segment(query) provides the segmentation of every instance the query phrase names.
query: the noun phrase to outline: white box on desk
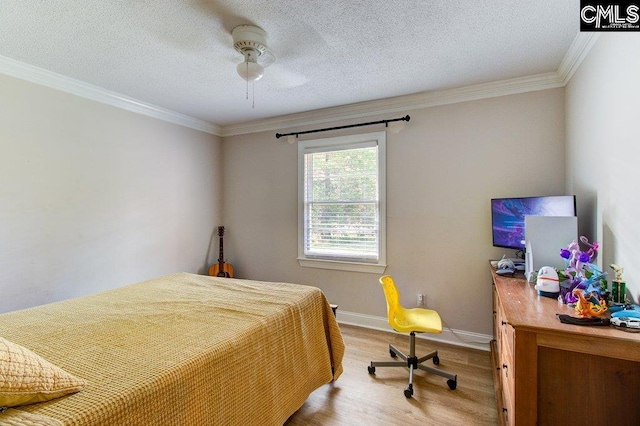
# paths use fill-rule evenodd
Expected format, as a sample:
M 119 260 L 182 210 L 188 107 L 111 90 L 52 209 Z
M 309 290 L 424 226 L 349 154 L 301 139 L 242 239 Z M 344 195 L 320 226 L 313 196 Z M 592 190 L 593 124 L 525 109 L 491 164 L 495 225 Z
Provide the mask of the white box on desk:
M 578 228 L 576 216 L 525 216 L 525 277 L 530 282 L 535 281 L 537 271 L 543 266 L 550 266 L 559 269 L 565 269 L 565 260 L 560 257 L 560 249 L 567 247 L 573 240 L 577 241 Z

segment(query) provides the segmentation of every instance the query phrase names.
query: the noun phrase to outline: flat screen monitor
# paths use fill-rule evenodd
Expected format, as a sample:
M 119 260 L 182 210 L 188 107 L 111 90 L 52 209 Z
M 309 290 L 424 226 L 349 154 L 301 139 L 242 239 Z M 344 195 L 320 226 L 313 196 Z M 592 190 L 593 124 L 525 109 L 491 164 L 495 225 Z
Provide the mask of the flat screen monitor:
M 576 200 L 575 195 L 569 196 L 549 196 L 506 198 L 496 198 L 491 200 L 493 246 L 521 250 L 525 249 L 525 216 L 529 215 L 538 216 L 576 216 Z

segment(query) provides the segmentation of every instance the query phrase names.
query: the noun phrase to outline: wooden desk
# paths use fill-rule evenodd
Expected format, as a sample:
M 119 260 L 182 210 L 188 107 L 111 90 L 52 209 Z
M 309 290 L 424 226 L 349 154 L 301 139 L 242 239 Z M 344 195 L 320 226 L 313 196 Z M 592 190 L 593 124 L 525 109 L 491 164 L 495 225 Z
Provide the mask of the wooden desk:
M 524 276 L 501 277 L 492 269 L 494 288 L 494 341 L 491 346 L 499 414 L 502 424 L 514 425 L 607 424 L 618 425 L 640 425 L 640 334 L 626 332 L 609 327 L 592 327 L 563 324 L 555 317 L 557 313 L 577 316 L 575 310 L 550 298 L 539 296 L 533 285 L 525 281 Z

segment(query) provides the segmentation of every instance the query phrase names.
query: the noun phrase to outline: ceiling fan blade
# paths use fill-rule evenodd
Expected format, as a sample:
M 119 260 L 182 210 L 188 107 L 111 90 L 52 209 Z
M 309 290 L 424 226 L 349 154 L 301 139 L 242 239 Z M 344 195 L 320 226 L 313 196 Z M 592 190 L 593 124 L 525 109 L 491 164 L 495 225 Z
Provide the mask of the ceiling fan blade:
M 268 47 L 266 51 L 261 55 L 258 58 L 257 62 L 261 65 L 266 68 L 270 66 L 275 62 L 276 62 L 277 56 L 273 50 L 274 49 L 272 49 Z
M 277 63 L 272 66 L 269 69 L 265 74 L 269 80 L 274 82 L 277 87 L 286 89 L 290 88 L 299 87 L 305 84 L 309 81 L 309 78 L 300 73 L 288 69 L 280 64 Z

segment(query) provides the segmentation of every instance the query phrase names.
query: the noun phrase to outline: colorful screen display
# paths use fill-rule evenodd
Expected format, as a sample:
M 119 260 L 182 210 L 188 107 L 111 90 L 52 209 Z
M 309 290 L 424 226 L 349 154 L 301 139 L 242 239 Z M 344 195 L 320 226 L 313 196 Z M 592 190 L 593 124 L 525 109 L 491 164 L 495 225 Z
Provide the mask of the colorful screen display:
M 524 225 L 524 219 L 525 215 L 544 216 L 576 216 L 575 196 L 553 196 L 491 199 L 493 246 L 521 250 L 525 248 L 524 239 L 525 232 Z

